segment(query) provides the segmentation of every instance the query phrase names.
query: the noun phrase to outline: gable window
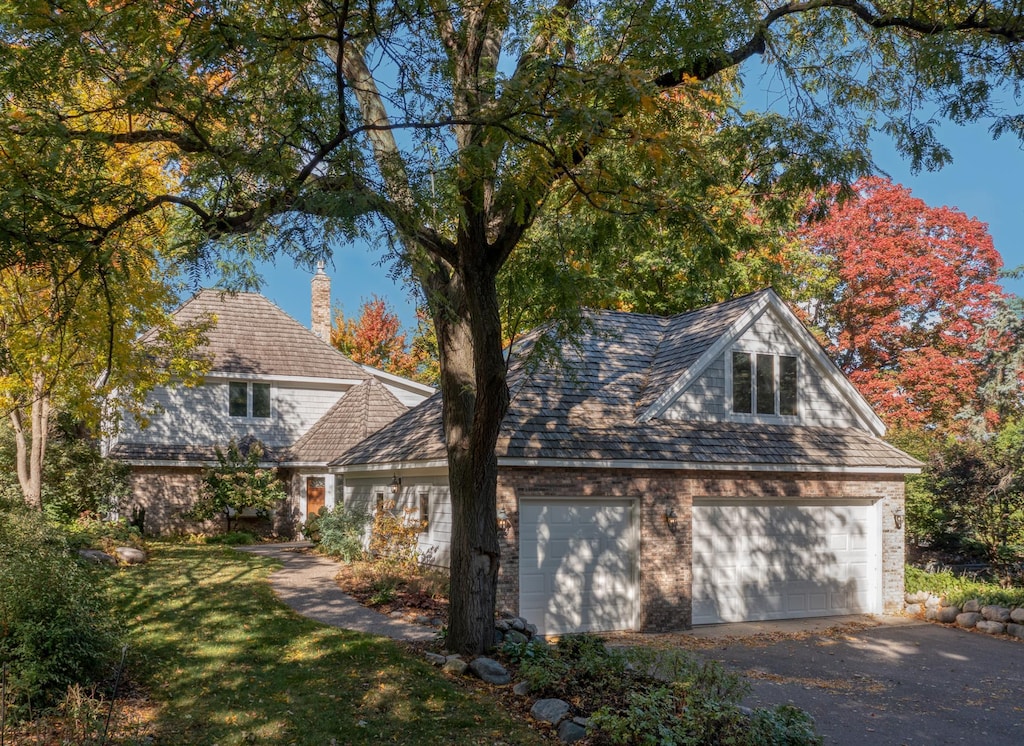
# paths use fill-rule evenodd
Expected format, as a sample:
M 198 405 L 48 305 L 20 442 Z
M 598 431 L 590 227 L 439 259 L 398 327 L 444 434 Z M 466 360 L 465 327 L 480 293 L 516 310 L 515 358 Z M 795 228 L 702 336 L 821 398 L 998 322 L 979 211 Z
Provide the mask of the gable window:
M 760 353 L 756 354 L 734 351 L 732 355 L 732 412 L 739 414 L 776 415 L 793 416 L 797 415 L 797 387 L 798 373 L 797 358 L 793 356 Z
M 233 417 L 269 418 L 271 414 L 271 401 L 270 384 L 265 383 L 229 382 L 229 414 Z

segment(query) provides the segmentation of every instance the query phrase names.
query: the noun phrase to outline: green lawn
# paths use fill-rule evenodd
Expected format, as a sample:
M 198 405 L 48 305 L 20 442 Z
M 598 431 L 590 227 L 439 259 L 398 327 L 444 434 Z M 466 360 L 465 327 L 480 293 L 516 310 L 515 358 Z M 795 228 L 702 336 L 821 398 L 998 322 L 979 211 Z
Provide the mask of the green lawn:
M 157 543 L 151 547 L 151 561 L 144 566 L 122 570 L 110 577 L 113 601 L 129 628 L 131 676 L 145 688 L 157 709 L 153 729 L 157 744 L 339 744 L 541 744 L 540 736 L 510 717 L 487 696 L 485 688 L 453 683 L 418 655 L 390 641 L 323 626 L 294 614 L 275 598 L 266 579 L 275 562 L 222 547 Z

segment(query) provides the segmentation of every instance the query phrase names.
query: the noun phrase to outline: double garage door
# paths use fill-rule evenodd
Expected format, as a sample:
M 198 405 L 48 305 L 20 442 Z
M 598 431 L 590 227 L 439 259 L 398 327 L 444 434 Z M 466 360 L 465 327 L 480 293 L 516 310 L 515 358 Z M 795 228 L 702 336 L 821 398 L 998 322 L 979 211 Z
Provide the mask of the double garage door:
M 871 502 L 770 503 L 697 501 L 693 509 L 692 583 L 693 624 L 765 620 L 880 612 L 881 558 L 878 510 Z M 634 500 L 560 499 L 520 500 L 520 613 L 548 636 L 572 632 L 635 629 L 639 620 L 639 533 Z
M 781 619 L 871 612 L 878 611 L 880 576 L 880 536 L 876 510 L 869 502 L 836 504 L 823 501 L 817 504 L 758 504 L 699 502 L 693 508 L 693 624 Z

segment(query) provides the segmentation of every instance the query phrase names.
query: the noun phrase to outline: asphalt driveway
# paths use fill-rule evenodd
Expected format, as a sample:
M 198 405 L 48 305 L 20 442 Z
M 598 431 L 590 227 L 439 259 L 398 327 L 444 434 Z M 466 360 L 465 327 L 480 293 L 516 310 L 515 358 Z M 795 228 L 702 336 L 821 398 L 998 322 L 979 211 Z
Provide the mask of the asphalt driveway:
M 696 653 L 752 677 L 753 691 L 744 704 L 758 706 L 792 703 L 812 714 L 827 745 L 836 746 L 979 744 L 994 746 L 1024 743 L 1024 643 L 927 623 L 917 623 L 784 638 L 722 638 Z

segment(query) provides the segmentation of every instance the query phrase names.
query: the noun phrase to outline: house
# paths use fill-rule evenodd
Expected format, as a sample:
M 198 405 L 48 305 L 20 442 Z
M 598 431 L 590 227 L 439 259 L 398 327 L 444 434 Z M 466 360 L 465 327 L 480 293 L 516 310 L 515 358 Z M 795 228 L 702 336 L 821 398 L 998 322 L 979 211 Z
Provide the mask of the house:
M 545 634 L 608 630 L 669 631 L 710 623 L 896 611 L 902 608 L 904 475 L 919 471 L 920 463 L 881 440 L 885 426 L 775 292 L 768 290 L 670 318 L 610 311 L 588 312 L 583 336 L 561 346 L 562 365 L 531 365 L 530 355 L 544 331 L 534 332 L 512 349 L 508 379 L 512 403 L 499 435 L 497 493 L 501 551 L 497 604 L 526 617 Z M 396 419 L 334 462 L 344 482 L 344 503 L 369 508 L 395 485 L 400 505 L 418 511 L 428 521 L 420 546 L 433 546 L 440 562 L 447 562 L 451 514 L 439 396 L 434 397 Z
M 159 387 L 152 392 L 147 403 L 158 408 L 145 427 L 127 417 L 120 431 L 107 445 L 108 455 L 130 464 L 131 503 L 122 512 L 144 511 L 144 529 L 150 533 L 198 529 L 181 515 L 195 500 L 203 469 L 216 464 L 215 449 L 229 443 L 259 440 L 264 446 L 265 465 L 278 467 L 287 485 L 289 500 L 275 520 L 277 530 L 289 533 L 323 505 L 334 505 L 334 477 L 326 465 L 381 426 L 434 392 L 431 387 L 353 362 L 330 345 L 330 280 L 320 267 L 313 279 L 313 328 L 309 330 L 261 295 L 203 290 L 181 306 L 173 316 L 182 323 L 208 318 L 215 321 L 199 354 L 210 359 L 210 368 L 200 385 Z

